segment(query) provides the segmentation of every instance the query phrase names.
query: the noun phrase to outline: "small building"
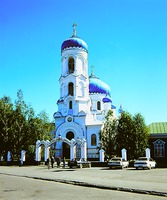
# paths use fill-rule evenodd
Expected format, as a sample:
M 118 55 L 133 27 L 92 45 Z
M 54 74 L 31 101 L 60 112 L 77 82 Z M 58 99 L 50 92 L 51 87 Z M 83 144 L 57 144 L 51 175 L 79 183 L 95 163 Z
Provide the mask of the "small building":
M 167 122 L 157 122 L 155 123 L 151 123 L 149 126 L 150 136 L 149 141 L 151 152 L 151 157 L 157 162 L 157 166 L 160 167 L 167 167 Z

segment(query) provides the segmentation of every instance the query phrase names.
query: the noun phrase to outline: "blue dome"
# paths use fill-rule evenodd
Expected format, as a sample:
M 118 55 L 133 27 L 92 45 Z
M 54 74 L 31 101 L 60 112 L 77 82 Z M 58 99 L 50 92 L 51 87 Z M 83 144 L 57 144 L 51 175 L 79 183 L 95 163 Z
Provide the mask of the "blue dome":
M 61 51 L 62 51 L 69 48 L 73 48 L 74 47 L 83 49 L 88 52 L 88 47 L 86 43 L 81 39 L 77 37 L 72 37 L 70 38 L 69 38 L 62 43 L 61 47 Z
M 106 97 L 105 97 L 102 99 L 103 103 L 110 103 L 111 102 L 112 104 L 112 100 L 110 98 Z
M 92 75 L 89 77 L 89 93 L 94 93 L 107 94 L 110 98 L 111 96 L 111 91 L 109 86 L 98 78 L 96 76 Z
M 112 110 L 113 109 L 116 109 L 116 106 L 115 105 L 111 105 Z

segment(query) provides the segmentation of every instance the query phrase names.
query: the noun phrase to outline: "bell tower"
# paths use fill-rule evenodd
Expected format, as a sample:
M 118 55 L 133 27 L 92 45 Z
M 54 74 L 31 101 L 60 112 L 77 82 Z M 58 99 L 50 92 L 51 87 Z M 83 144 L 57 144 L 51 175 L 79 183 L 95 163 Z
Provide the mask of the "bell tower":
M 90 105 L 89 92 L 89 88 L 88 65 L 88 49 L 87 45 L 83 40 L 78 37 L 77 38 L 76 29 L 77 24 L 73 24 L 73 35 L 62 43 L 61 50 L 61 75 L 59 80 L 60 86 L 60 98 L 57 103 L 58 103 L 58 110 L 61 114 L 62 116 L 66 116 L 69 114 L 76 116 L 81 112 L 87 113 L 90 112 L 89 105 Z

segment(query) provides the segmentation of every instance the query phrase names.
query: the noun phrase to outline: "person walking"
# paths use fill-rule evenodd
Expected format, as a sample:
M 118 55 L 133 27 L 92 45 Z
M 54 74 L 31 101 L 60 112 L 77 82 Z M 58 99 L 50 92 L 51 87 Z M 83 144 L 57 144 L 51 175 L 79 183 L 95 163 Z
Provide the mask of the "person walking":
M 54 166 L 54 164 L 55 160 L 53 156 L 51 158 L 51 163 L 52 169 Z

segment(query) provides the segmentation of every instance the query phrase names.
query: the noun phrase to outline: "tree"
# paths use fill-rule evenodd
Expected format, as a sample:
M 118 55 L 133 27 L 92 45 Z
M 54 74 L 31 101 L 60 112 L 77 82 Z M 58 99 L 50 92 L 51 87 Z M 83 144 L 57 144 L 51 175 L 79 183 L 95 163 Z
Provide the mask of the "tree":
M 112 110 L 109 110 L 105 118 L 105 121 L 102 129 L 99 134 L 100 138 L 100 148 L 102 148 L 105 152 L 105 156 L 108 158 L 113 157 L 111 156 L 115 154 L 115 139 L 117 127 L 117 120 L 115 119 L 113 119 L 113 114 Z
M 140 156 L 144 156 L 146 147 L 147 147 L 149 134 L 148 133 L 148 129 L 146 125 L 145 124 L 144 119 L 140 113 L 139 115 L 139 113 L 134 116 L 127 112 L 122 112 L 120 117 L 118 121 L 118 125 L 116 139 L 116 144 L 117 154 L 120 155 L 122 149 L 125 148 L 127 151 L 129 161 L 131 159 L 132 159 L 136 158 Z
M 120 118 L 118 119 L 118 123 L 116 139 L 115 141 L 116 145 L 117 155 L 121 156 L 121 151 L 124 147 L 126 149 L 128 154 L 128 158 L 131 159 L 133 158 L 133 154 L 135 149 L 135 142 L 136 138 L 135 137 L 134 126 L 133 119 L 131 114 L 127 112 L 122 112 Z
M 145 150 L 148 146 L 149 132 L 149 130 L 145 123 L 145 121 L 143 117 L 139 112 L 138 114 L 136 114 L 133 118 L 134 123 L 135 127 L 136 141 L 135 140 L 136 145 L 136 149 L 135 150 L 134 155 L 136 158 L 140 156 L 144 156 L 145 154 Z
M 45 111 L 41 111 L 38 115 L 38 120 L 39 118 L 40 122 L 38 125 L 38 129 L 40 132 L 39 136 L 38 134 L 38 139 L 40 140 L 44 139 L 45 140 L 50 140 L 53 136 L 51 132 L 52 130 L 53 132 L 54 127 L 53 123 L 51 123 L 49 122 L 49 118 Z
M 23 93 L 20 89 L 17 93 L 17 98 L 14 105 L 11 102 L 10 98 L 5 96 L 1 99 L 0 100 L 0 139 L 1 143 L 0 148 L 0 154 L 7 154 L 7 151 L 11 151 L 12 155 L 19 160 L 20 156 L 21 150 L 26 150 L 26 155 L 31 154 L 31 157 L 35 155 L 35 145 L 37 140 L 43 140 L 41 139 L 50 140 L 52 137 L 52 133 L 50 132 L 54 130 L 54 126 L 52 122 L 51 124 L 47 115 L 43 110 L 39 115 L 35 116 L 35 113 L 32 107 L 24 102 Z
M 13 105 L 10 98 L 6 96 L 5 96 L 1 99 L 0 100 L 0 139 L 1 143 L 0 148 L 0 154 L 1 156 L 3 152 L 6 156 L 8 150 L 11 150 L 11 137 L 10 139 L 11 131 L 11 127 L 13 119 Z

